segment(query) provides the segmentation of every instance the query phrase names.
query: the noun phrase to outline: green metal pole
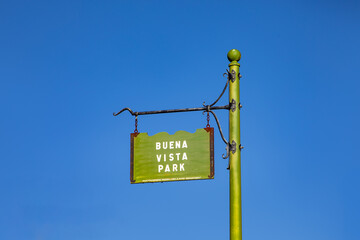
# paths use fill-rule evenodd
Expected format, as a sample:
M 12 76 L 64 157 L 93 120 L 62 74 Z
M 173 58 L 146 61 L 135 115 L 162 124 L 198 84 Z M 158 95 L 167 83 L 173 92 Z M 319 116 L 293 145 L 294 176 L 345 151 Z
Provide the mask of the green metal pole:
M 237 62 L 241 59 L 241 54 L 237 49 L 233 49 L 228 52 L 227 57 L 230 62 L 229 67 L 230 76 L 229 89 L 229 98 L 232 108 L 229 112 L 229 144 L 232 145 L 229 158 L 230 168 L 230 240 L 242 240 L 242 220 L 241 197 L 241 154 L 240 131 L 240 87 L 239 70 L 240 64 Z

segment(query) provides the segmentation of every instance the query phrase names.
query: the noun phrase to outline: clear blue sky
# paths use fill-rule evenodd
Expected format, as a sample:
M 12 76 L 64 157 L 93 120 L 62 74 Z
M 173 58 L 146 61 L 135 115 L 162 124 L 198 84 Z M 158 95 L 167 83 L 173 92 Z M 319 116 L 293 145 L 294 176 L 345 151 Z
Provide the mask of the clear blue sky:
M 228 64 L 226 53 L 233 48 L 241 50 L 241 99 L 243 106 L 241 114 L 242 161 L 243 239 L 310 240 L 360 240 L 360 162 L 359 146 L 360 124 L 360 5 L 358 1 L 263 1 L 0 1 L 0 101 L 1 107 L 0 130 L 0 240 L 73 240 L 154 239 L 158 240 L 203 239 L 209 240 L 228 239 L 229 231 L 227 161 L 221 158 L 226 149 L 217 131 L 215 135 L 215 180 L 132 185 L 129 181 L 130 134 L 134 129 L 134 118 L 127 112 L 115 118 L 111 114 L 127 106 L 137 111 L 201 106 L 203 101 L 209 103 L 217 98 L 226 81 L 222 76 Z M 207 118 L 200 112 L 139 117 L 139 131 L 151 134 L 163 131 L 173 133 L 178 130 L 194 131 L 205 126 Z M 228 132 L 226 111 L 218 113 L 222 126 Z M 220 104 L 227 104 L 226 96 Z

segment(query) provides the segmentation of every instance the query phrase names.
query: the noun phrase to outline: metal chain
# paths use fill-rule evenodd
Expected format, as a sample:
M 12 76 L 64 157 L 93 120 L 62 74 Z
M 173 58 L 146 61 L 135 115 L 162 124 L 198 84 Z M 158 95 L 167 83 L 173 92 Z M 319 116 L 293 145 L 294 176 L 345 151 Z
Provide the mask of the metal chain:
M 134 133 L 138 133 L 138 128 L 137 130 L 138 122 L 138 116 L 136 116 L 135 119 L 135 128 Z
M 210 123 L 209 125 L 210 117 L 209 112 L 207 112 L 207 123 L 206 127 L 209 128 L 210 128 Z

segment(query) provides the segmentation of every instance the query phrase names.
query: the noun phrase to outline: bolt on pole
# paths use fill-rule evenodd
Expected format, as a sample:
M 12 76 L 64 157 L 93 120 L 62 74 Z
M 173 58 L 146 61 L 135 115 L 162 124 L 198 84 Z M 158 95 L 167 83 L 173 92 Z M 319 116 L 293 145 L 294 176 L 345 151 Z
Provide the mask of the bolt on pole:
M 229 83 L 229 103 L 235 103 L 236 108 L 229 110 L 229 144 L 234 143 L 235 147 L 235 151 L 230 151 L 229 161 L 230 171 L 230 183 L 229 181 L 230 189 L 230 240 L 242 240 L 242 220 L 241 197 L 241 153 L 240 130 L 240 76 L 239 72 L 240 64 L 237 62 L 241 59 L 241 54 L 237 49 L 233 49 L 228 52 L 227 57 L 230 62 L 229 67 L 229 72 L 231 76 Z

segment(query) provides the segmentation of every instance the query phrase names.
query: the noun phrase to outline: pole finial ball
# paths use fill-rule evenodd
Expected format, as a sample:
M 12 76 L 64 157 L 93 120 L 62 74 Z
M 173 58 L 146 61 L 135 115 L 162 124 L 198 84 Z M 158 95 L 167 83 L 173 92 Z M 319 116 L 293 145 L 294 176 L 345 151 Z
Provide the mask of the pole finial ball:
M 235 61 L 239 61 L 241 59 L 241 55 L 240 51 L 236 49 L 233 49 L 229 51 L 227 55 L 228 59 L 230 62 Z

